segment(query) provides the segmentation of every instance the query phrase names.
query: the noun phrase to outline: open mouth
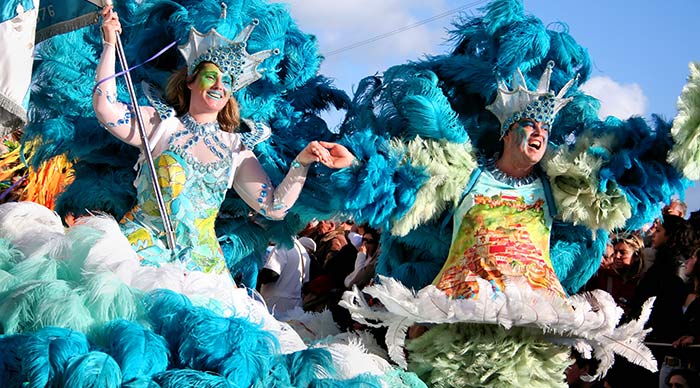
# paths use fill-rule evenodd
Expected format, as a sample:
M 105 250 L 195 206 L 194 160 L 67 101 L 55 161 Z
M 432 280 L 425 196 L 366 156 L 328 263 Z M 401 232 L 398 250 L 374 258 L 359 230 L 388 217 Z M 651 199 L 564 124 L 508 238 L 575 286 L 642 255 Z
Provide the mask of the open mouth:
M 538 140 L 530 140 L 532 141 L 528 142 L 528 146 L 537 150 L 541 150 L 540 149 L 542 146 L 542 142 Z
M 216 100 L 220 100 L 224 97 L 222 93 L 218 91 L 212 90 L 211 90 L 207 92 L 207 96 L 212 99 Z

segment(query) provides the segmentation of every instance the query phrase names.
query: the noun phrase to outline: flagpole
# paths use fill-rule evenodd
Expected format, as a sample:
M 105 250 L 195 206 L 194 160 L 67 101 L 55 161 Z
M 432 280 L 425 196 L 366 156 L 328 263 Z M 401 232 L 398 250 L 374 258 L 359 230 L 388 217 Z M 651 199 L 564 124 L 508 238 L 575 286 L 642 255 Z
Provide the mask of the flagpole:
M 137 128 L 141 139 L 142 151 L 146 158 L 147 165 L 149 169 L 152 179 L 152 183 L 158 206 L 163 223 L 168 247 L 171 251 L 171 255 L 175 257 L 175 240 L 171 222 L 169 217 L 158 181 L 155 166 L 152 155 L 148 137 L 146 133 L 143 119 L 135 92 L 128 65 L 125 55 L 119 32 L 115 32 L 116 38 L 116 51 L 122 68 L 124 72 L 124 76 L 136 119 Z M 112 0 L 103 0 L 103 6 L 113 5 Z

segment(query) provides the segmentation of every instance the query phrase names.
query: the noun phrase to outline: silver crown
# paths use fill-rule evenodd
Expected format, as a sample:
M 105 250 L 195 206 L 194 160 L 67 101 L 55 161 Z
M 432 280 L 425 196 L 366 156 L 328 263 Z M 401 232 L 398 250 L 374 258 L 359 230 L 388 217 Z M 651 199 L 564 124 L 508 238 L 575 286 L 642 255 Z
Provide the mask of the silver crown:
M 536 120 L 545 129 L 549 130 L 556 115 L 573 97 L 563 98 L 567 91 L 578 79 L 578 75 L 572 79 L 555 95 L 549 88 L 554 62 L 550 61 L 541 77 L 537 88 L 533 91 L 528 90 L 526 81 L 519 68 L 513 75 L 511 91 L 503 80 L 499 80 L 499 84 L 496 98 L 492 104 L 485 108 L 490 111 L 496 116 L 501 124 L 500 133 L 501 138 L 505 135 L 509 127 L 514 123 L 524 119 Z
M 233 80 L 232 93 L 260 79 L 262 75 L 258 70 L 258 65 L 266 59 L 280 53 L 279 49 L 266 50 L 251 54 L 247 53 L 246 43 L 253 30 L 259 23 L 258 19 L 253 19 L 238 35 L 232 42 L 218 33 L 214 28 L 206 34 L 199 33 L 194 27 L 190 29 L 189 38 L 186 44 L 177 47 L 186 60 L 188 75 L 192 75 L 196 67 L 202 62 L 211 62 L 218 66 L 222 72 L 230 74 Z

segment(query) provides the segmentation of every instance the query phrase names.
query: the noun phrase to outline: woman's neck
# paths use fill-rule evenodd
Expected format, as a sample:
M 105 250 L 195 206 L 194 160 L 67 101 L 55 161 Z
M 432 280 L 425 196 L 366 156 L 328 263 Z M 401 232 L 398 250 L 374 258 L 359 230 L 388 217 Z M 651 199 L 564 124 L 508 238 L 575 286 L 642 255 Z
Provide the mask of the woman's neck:
M 202 124 L 209 123 L 217 121 L 218 113 L 219 112 L 198 112 L 194 110 L 191 110 L 188 112 L 191 118 L 197 122 Z

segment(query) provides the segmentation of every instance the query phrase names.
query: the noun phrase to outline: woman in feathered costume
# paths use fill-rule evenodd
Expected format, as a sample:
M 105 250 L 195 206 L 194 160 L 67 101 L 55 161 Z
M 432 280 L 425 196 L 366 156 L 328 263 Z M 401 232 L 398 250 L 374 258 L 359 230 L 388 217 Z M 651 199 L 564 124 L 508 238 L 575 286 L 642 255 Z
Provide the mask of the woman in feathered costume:
M 0 311 L 3 335 L 0 339 L 0 386 L 164 386 L 265 386 L 297 387 L 302 386 L 425 386 L 414 376 L 391 368 L 385 360 L 365 353 L 358 339 L 318 344 L 309 349 L 289 326 L 275 320 L 261 303 L 234 284 L 213 226 L 228 186 L 232 185 L 248 206 L 269 219 L 281 219 L 297 198 L 311 162 L 319 162 L 334 169 L 350 165 L 354 157 L 341 145 L 315 141 L 303 148 L 290 164 L 290 171 L 276 189 L 245 142 L 238 132 L 238 109 L 233 94 L 262 77 L 256 67 L 277 51 L 269 50 L 248 54 L 247 42 L 259 20 L 255 19 L 232 42 L 212 30 L 205 36 L 192 29 L 188 43 L 180 47 L 188 66 L 173 76 L 166 89 L 166 103 L 152 87 L 142 87 L 152 105 L 141 109 L 163 201 L 173 224 L 174 246 L 163 238 L 164 222 L 159 216 L 149 170 L 141 165 L 135 181 L 137 202 L 118 227 L 111 217 L 83 216 L 66 232 L 59 218 L 46 208 L 30 203 L 13 203 L 0 206 L 0 228 L 3 232 Z M 93 103 L 99 123 L 116 137 L 129 144 L 147 148 L 136 134 L 133 106 L 120 103 L 114 77 L 116 32 L 122 29 L 117 15 L 110 5 L 103 10 L 103 50 L 96 72 Z M 179 12 L 196 16 L 197 7 L 157 2 L 143 5 L 147 15 L 170 8 L 171 19 Z M 216 15 L 225 20 L 227 8 L 225 3 Z M 91 203 L 89 210 L 114 211 Z M 360 364 L 353 357 L 370 358 Z M 273 14 L 262 22 L 274 23 Z

